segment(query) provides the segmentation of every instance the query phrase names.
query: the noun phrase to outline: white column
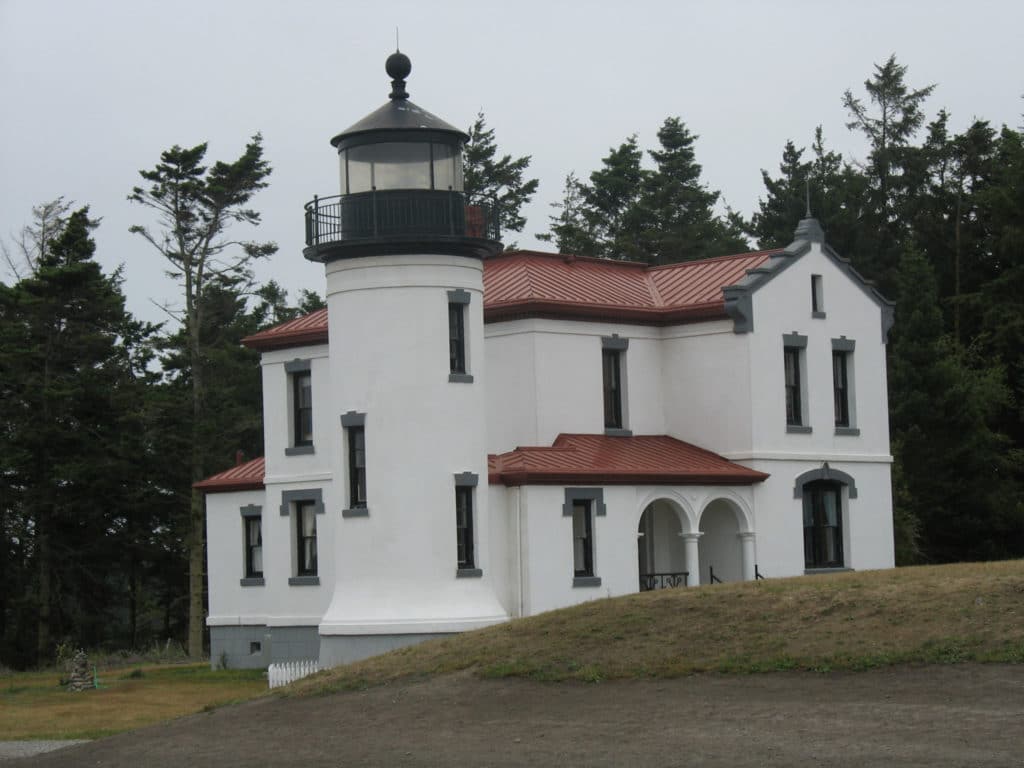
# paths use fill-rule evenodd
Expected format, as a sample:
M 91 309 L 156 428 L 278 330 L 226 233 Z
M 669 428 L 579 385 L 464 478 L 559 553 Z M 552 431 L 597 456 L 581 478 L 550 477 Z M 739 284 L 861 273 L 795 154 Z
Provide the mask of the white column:
M 689 574 L 688 581 L 688 586 L 697 586 L 701 584 L 700 573 L 699 550 L 698 544 L 701 533 L 697 532 L 695 533 L 685 533 L 681 534 L 684 541 L 685 552 L 686 568 Z
M 750 531 L 737 534 L 741 541 L 742 557 L 742 571 L 744 580 L 755 580 L 755 554 L 754 545 L 756 536 L 755 532 Z

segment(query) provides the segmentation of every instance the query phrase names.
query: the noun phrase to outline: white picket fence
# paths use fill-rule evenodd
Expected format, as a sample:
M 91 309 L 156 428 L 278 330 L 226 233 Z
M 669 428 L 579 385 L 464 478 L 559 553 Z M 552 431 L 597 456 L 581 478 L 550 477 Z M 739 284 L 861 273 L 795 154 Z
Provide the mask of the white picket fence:
M 312 660 L 296 660 L 287 662 L 269 664 L 267 672 L 269 687 L 271 689 L 286 685 L 320 671 L 318 661 Z

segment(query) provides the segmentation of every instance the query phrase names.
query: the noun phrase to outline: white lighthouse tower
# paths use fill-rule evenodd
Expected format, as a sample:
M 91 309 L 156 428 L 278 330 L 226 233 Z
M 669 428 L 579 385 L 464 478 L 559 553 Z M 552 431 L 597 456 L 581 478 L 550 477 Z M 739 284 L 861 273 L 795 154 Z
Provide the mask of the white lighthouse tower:
M 321 665 L 344 663 L 430 637 L 486 626 L 509 618 L 495 594 L 487 560 L 487 460 L 485 444 L 482 259 L 501 250 L 495 210 L 467 200 L 463 191 L 462 149 L 469 136 L 409 101 L 404 82 L 412 68 L 408 57 L 398 51 L 387 59 L 386 69 L 393 82 L 389 102 L 332 139 L 340 160 L 341 195 L 313 200 L 306 208 L 307 258 L 325 264 L 329 321 L 331 407 L 338 434 L 331 447 L 331 472 L 343 506 L 332 543 L 336 577 L 332 598 L 319 626 Z

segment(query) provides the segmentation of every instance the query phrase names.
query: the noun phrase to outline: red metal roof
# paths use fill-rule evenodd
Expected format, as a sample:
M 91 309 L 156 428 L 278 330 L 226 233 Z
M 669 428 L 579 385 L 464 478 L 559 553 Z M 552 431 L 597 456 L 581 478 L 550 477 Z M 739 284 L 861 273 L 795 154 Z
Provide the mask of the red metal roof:
M 653 484 L 680 485 L 747 485 L 766 480 L 768 475 L 729 461 L 714 453 L 671 437 L 662 435 L 621 437 L 587 434 L 560 434 L 551 447 L 520 447 L 508 453 L 489 456 L 489 480 L 491 484 L 503 484 L 507 486 L 550 484 L 556 485 L 577 484 L 609 485 L 614 484 L 644 485 Z
M 261 457 L 236 466 L 198 482 L 194 483 L 193 487 L 209 493 L 264 489 L 265 460 Z
M 504 252 L 484 261 L 484 321 L 489 322 L 528 316 L 557 317 L 663 325 L 726 317 L 722 287 L 739 282 L 748 270 L 763 265 L 779 249 L 740 254 L 652 268 L 642 263 L 570 256 L 532 251 Z M 262 351 L 327 342 L 327 310 L 323 309 L 242 339 L 246 345 Z

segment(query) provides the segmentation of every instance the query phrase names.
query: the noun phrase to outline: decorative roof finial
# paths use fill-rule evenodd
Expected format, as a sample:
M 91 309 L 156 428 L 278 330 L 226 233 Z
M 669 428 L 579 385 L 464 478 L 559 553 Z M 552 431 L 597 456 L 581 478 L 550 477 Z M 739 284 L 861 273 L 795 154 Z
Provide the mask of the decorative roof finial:
M 808 175 L 805 180 L 806 190 L 806 211 L 805 218 L 812 218 L 811 208 L 810 201 L 810 178 Z
M 386 61 L 386 72 L 392 79 L 392 90 L 388 98 L 394 100 L 407 100 L 409 95 L 405 88 L 405 80 L 411 72 L 411 62 L 408 56 L 400 52 L 396 47 L 396 52 L 390 55 Z M 397 28 L 396 30 L 396 42 L 397 40 Z

